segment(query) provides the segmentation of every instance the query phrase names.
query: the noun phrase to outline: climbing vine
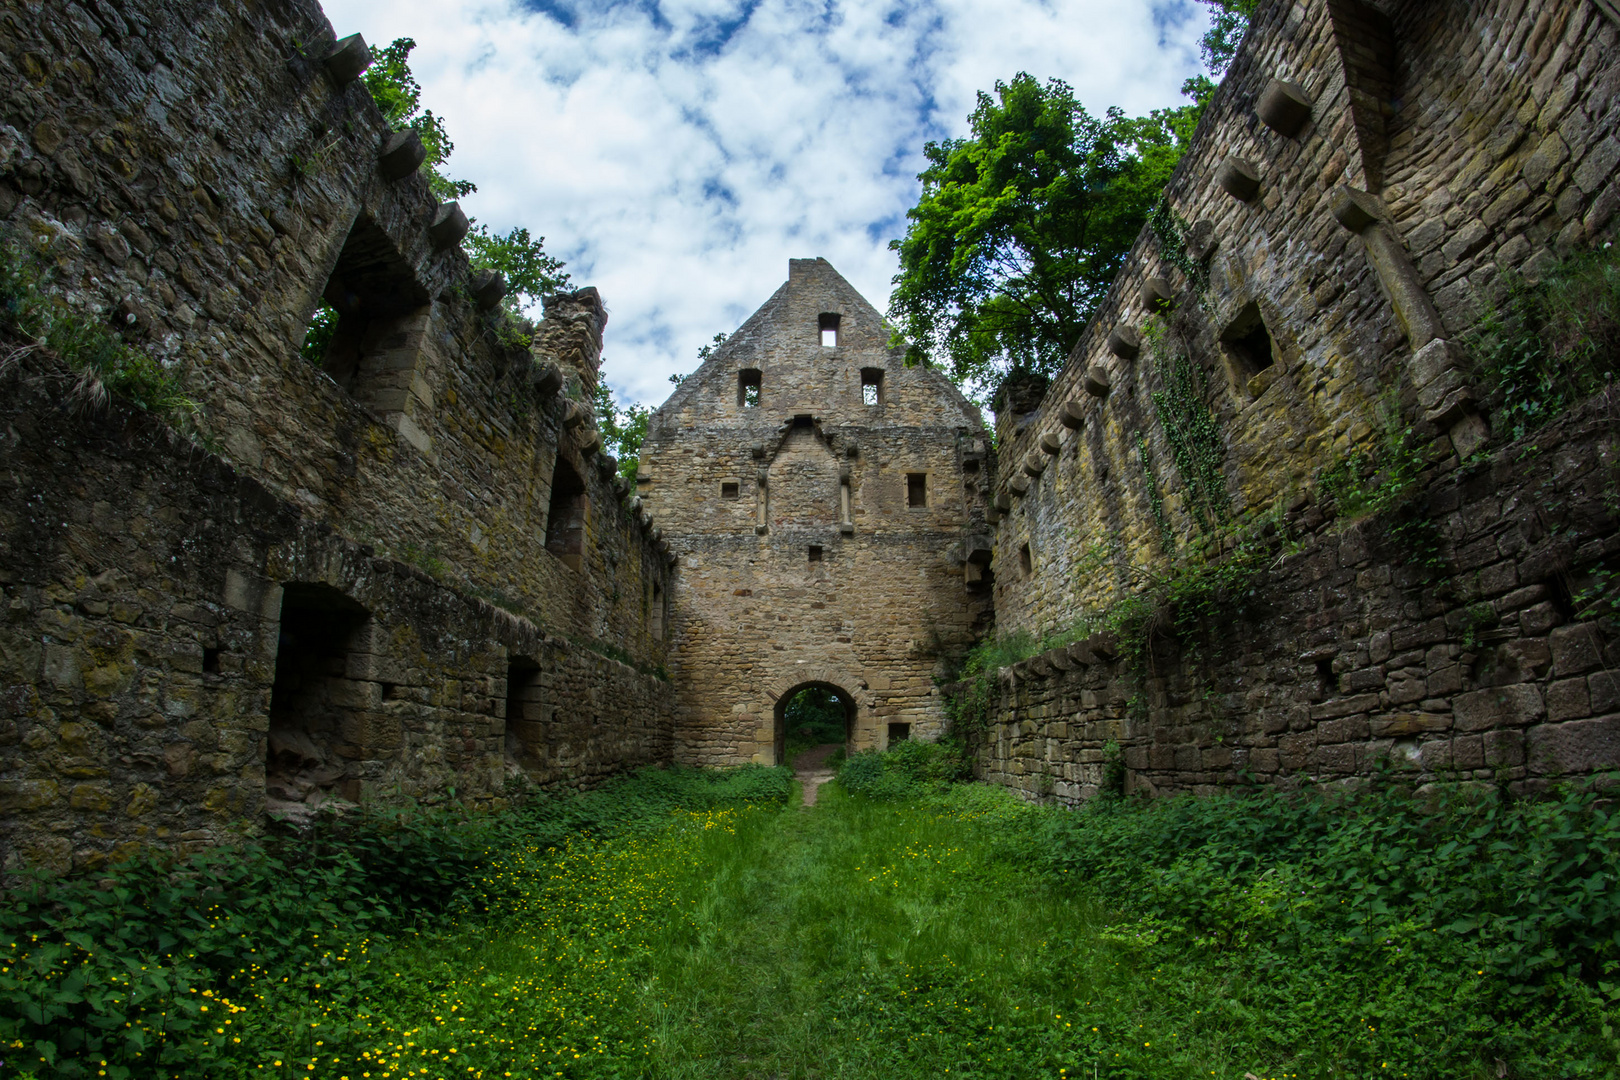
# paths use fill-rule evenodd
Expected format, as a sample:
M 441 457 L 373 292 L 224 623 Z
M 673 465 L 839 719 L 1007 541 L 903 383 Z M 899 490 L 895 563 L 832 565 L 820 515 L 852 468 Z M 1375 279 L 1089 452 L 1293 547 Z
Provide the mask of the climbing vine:
M 1187 243 L 1192 228 L 1170 205 L 1167 198 L 1162 198 L 1148 216 L 1148 224 L 1158 239 L 1163 257 L 1183 273 L 1192 286 L 1201 308 L 1208 308 L 1207 297 L 1210 281 L 1208 261 L 1195 259 L 1188 250 Z
M 1167 555 L 1175 551 L 1175 535 L 1165 510 L 1163 496 L 1155 473 L 1150 462 L 1146 436 L 1138 429 L 1134 433 L 1136 439 L 1140 463 L 1145 479 L 1149 508 L 1158 528 L 1163 548 Z
M 1226 449 L 1219 428 L 1206 399 L 1208 387 L 1207 374 L 1188 357 L 1186 348 L 1171 349 L 1168 342 L 1169 333 L 1160 320 L 1150 318 L 1142 327 L 1156 366 L 1160 388 L 1151 393 L 1157 416 L 1182 482 L 1186 508 L 1201 533 L 1208 536 L 1231 519 L 1223 468 Z

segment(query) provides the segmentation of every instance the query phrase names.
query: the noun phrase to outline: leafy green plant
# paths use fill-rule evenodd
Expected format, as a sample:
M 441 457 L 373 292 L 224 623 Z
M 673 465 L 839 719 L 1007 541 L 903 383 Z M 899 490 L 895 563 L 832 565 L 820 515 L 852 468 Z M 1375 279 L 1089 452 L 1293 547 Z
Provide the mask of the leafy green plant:
M 1024 72 L 979 95 L 967 138 L 926 144 L 920 203 L 909 212 L 906 237 L 891 243 L 901 262 L 890 307 L 897 342 L 909 338 L 908 363 L 940 363 L 958 383 L 983 393 L 1013 366 L 1051 375 L 1062 365 L 1110 287 L 1124 259 L 1180 157 L 1190 132 L 1185 114 L 1196 105 L 1131 119 L 1117 108 L 1095 118 L 1074 98 L 1071 87 L 1057 79 L 1043 84 Z
M 1496 424 L 1515 440 L 1524 437 L 1613 381 L 1620 358 L 1620 252 L 1607 243 L 1600 249 L 1573 254 L 1533 282 L 1515 272 L 1505 273 L 1494 287 L 1501 295 L 1479 297 L 1480 316 L 1465 340 L 1475 364 L 1477 377 L 1487 390 L 1486 405 Z
M 424 164 L 429 168 L 429 186 L 440 199 L 458 199 L 478 190 L 472 182 L 448 178 L 441 168 L 455 148 L 441 118 L 421 107 L 421 88 L 410 69 L 408 59 L 416 44 L 412 38 L 397 38 L 385 47 L 371 46 L 373 61 L 363 75 L 368 90 L 389 124 L 398 127 L 408 127 L 416 131 L 427 153 Z
M 848 756 L 837 772 L 837 781 L 848 792 L 881 801 L 890 801 L 913 798 L 969 778 L 971 774 L 960 747 L 948 741 L 906 740 L 895 744 L 885 751 L 863 751 Z
M 1170 333 L 1161 319 L 1152 316 L 1142 327 L 1155 363 L 1159 386 L 1152 394 L 1156 416 L 1182 481 L 1184 505 L 1201 533 L 1209 535 L 1229 520 L 1229 500 L 1224 472 L 1225 446 L 1218 424 L 1208 402 L 1208 380 L 1204 369 L 1192 361 L 1186 348 L 1171 345 Z
M 182 376 L 121 339 L 116 333 L 67 305 L 66 301 L 50 292 L 51 276 L 43 261 L 9 238 L 0 237 L 0 330 L 15 341 L 4 350 L 12 360 L 35 349 L 56 356 L 80 377 L 71 394 L 86 406 L 99 406 L 112 394 L 145 411 L 177 420 L 197 411 L 198 405 L 185 394 Z

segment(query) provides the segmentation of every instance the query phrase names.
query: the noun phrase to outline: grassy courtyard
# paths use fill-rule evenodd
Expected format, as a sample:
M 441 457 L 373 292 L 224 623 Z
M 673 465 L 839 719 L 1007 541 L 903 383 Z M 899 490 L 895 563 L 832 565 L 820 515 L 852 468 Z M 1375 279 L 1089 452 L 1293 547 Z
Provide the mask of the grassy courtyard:
M 289 849 L 246 849 L 190 869 L 131 867 L 118 882 L 57 883 L 9 902 L 0 990 L 7 1076 L 424 1078 L 491 1077 L 936 1078 L 1514 1076 L 1612 1076 L 1616 1063 L 1612 827 L 1601 804 L 1581 795 L 1537 805 L 1462 804 L 1436 811 L 1396 796 L 1350 805 L 1268 796 L 1067 812 L 1032 808 L 985 786 L 891 783 L 885 800 L 827 785 L 815 810 L 798 810 L 784 769 L 729 774 L 655 772 L 581 799 L 543 800 L 527 812 L 466 819 L 443 811 Z

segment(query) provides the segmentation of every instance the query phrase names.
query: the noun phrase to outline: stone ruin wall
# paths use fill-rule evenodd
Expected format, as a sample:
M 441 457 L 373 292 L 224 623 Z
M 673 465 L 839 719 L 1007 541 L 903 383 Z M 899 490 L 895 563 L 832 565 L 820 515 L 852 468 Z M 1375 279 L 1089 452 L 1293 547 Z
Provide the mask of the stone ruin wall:
M 1564 254 L 1608 241 L 1620 201 L 1620 55 L 1615 22 L 1590 0 L 1407 3 L 1371 7 L 1346 0 L 1264 4 L 1168 190 L 1169 202 L 1190 226 L 1186 251 L 1209 271 L 1206 297 L 1153 230 L 1145 229 L 1100 314 L 1044 397 L 1003 413 L 995 563 L 996 617 L 1001 631 L 1060 632 L 1124 594 L 1136 567 L 1165 565 L 1142 462 L 1151 462 L 1174 530 L 1185 539 L 1196 531 L 1150 396 L 1166 384 L 1150 341 L 1128 357 L 1154 288 L 1174 298 L 1166 340 L 1207 373 L 1207 397 L 1225 441 L 1224 479 L 1239 521 L 1270 514 L 1306 548 L 1269 571 L 1219 656 L 1156 655 L 1144 682 L 1098 648 L 1063 649 L 1004 673 L 994 734 L 980 761 L 986 778 L 1072 802 L 1096 791 L 1107 741 L 1122 745 L 1130 785 L 1169 790 L 1304 773 L 1325 780 L 1368 771 L 1381 756 L 1416 766 L 1424 776 L 1495 776 L 1523 784 L 1620 765 L 1620 704 L 1613 695 L 1614 647 L 1594 624 L 1571 624 L 1571 599 L 1614 562 L 1617 489 L 1611 398 L 1518 446 L 1489 443 L 1459 341 L 1502 271 L 1534 275 Z M 1425 581 L 1382 521 L 1342 524 L 1314 496 L 1320 471 L 1356 452 L 1377 453 L 1386 401 L 1429 450 L 1422 512 L 1438 525 L 1445 571 Z M 1298 83 L 1311 103 L 1310 119 L 1290 137 L 1256 115 L 1272 78 Z M 1259 369 L 1240 339 L 1257 313 L 1270 337 L 1274 362 Z M 1252 164 L 1257 191 L 1222 186 L 1222 167 L 1234 154 Z
M 315 4 L 78 4 L 63 0 L 0 12 L 0 229 L 55 270 L 54 287 L 73 308 L 105 318 L 135 344 L 183 371 L 198 406 L 193 442 L 119 403 L 102 412 L 71 409 L 70 376 L 37 353 L 6 371 L 0 571 L 9 618 L 0 634 L 0 800 L 7 859 L 83 866 L 125 842 L 207 843 L 264 820 L 268 784 L 275 797 L 457 794 L 490 799 L 520 767 L 539 784 L 576 783 L 671 754 L 672 697 L 652 597 L 668 593 L 669 557 L 636 512 L 588 417 L 606 314 L 592 289 L 550 299 L 531 354 L 499 343 L 487 282 L 471 274 L 421 173 L 388 179 L 387 128 L 361 82 L 340 83 L 319 61 L 336 37 Z M 299 357 L 305 328 L 324 290 L 355 313 L 323 369 Z M 567 529 L 553 528 L 553 476 L 564 476 Z
M 191 441 L 129 406 L 74 410 L 70 375 L 49 356 L 16 357 L 6 370 L 0 485 L 0 814 L 7 865 L 90 866 L 126 844 L 202 845 L 259 827 L 270 799 L 458 794 L 489 801 L 520 770 L 542 784 L 581 783 L 644 761 L 775 761 L 772 709 L 798 684 L 834 684 L 858 699 L 854 745 L 881 746 L 895 721 L 926 737 L 941 730 L 940 661 L 978 637 L 993 603 L 1000 629 L 1050 633 L 1121 594 L 1133 565 L 1161 561 L 1137 431 L 1179 532 L 1190 532 L 1186 502 L 1148 399 L 1163 379 L 1152 348 L 1114 331 L 1143 324 L 1148 289 L 1174 298 L 1167 341 L 1208 370 L 1237 514 L 1275 512 L 1304 547 L 1277 564 L 1219 656 L 1186 657 L 1166 642 L 1143 681 L 1094 640 L 1005 671 L 985 778 L 1073 802 L 1099 784 L 1105 744 L 1120 742 L 1133 789 L 1205 788 L 1253 777 L 1348 777 L 1389 756 L 1433 777 L 1503 778 L 1527 786 L 1620 762 L 1613 642 L 1571 617 L 1573 596 L 1615 560 L 1613 402 L 1600 398 L 1522 447 L 1489 443 L 1458 344 L 1475 296 L 1508 267 L 1533 275 L 1557 256 L 1612 235 L 1619 150 L 1616 27 L 1590 0 L 1382 5 L 1326 0 L 1264 6 L 1170 188 L 1190 262 L 1145 231 L 1094 326 L 1051 387 L 1002 409 L 999 474 L 975 415 L 936 374 L 900 366 L 872 309 L 822 262 L 794 261 L 805 295 L 723 349 L 658 412 L 637 497 L 616 479 L 588 417 L 606 313 L 592 289 L 552 299 L 530 355 L 499 342 L 488 281 L 472 276 L 455 240 L 457 220 L 408 167 L 364 89 L 321 63 L 336 35 L 315 6 L 46 1 L 0 11 L 0 229 L 51 265 L 61 297 L 184 372 L 200 408 Z M 1390 398 L 1433 449 L 1424 510 L 1438 525 L 1446 571 L 1424 578 L 1381 521 L 1337 523 L 1313 495 L 1321 468 L 1377 441 L 1377 406 Z M 796 394 L 743 418 L 725 408 L 746 352 Z M 323 292 L 352 317 L 323 368 L 300 359 L 304 329 Z M 1255 115 L 1273 76 L 1301 84 L 1311 119 L 1286 136 Z M 823 364 L 805 314 L 846 314 L 840 361 Z M 857 404 L 861 366 L 883 368 L 891 397 L 877 414 Z M 928 473 L 928 513 L 904 507 L 907 471 Z M 1074 574 L 1100 539 L 1120 541 L 1101 573 Z M 780 512 L 755 531 L 760 470 Z M 831 493 L 848 468 L 849 532 Z M 1269 335 L 1271 365 L 1252 354 L 1255 326 Z
M 936 680 L 943 657 L 964 651 L 984 629 L 989 589 L 969 580 L 973 539 L 988 556 L 983 513 L 991 463 L 980 416 L 941 375 L 927 368 L 907 368 L 879 314 L 825 260 L 795 259 L 786 284 L 654 412 L 637 477 L 641 499 L 672 540 L 682 568 L 676 579 L 671 663 L 678 694 L 678 754 L 703 765 L 779 761 L 779 709 L 794 690 L 810 682 L 835 687 L 857 706 L 849 740 L 852 749 L 882 748 L 891 736 L 936 738 L 945 720 Z M 741 403 L 740 372 L 760 373 L 759 404 Z M 821 315 L 839 315 L 838 345 L 824 348 L 819 337 Z M 879 404 L 864 404 L 862 372 L 882 371 Z M 908 506 L 908 473 L 924 476 L 926 507 Z

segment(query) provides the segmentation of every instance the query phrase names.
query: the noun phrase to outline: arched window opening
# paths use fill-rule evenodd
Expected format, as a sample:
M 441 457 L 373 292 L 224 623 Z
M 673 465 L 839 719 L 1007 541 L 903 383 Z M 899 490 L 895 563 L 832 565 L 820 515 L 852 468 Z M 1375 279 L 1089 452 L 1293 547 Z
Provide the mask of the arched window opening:
M 577 472 L 567 460 L 558 456 L 553 472 L 550 507 L 547 521 L 546 548 L 572 569 L 578 571 L 582 570 L 588 501 L 584 483 Z

